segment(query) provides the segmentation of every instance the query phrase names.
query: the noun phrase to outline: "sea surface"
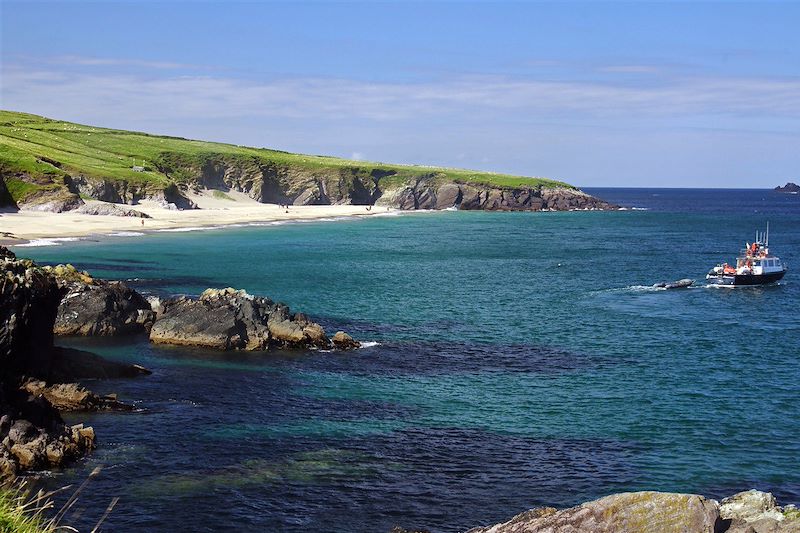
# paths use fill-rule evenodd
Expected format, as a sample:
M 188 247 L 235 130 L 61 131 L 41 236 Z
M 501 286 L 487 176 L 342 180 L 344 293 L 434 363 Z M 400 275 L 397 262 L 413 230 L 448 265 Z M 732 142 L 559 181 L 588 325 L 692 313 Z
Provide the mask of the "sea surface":
M 121 499 L 104 526 L 107 531 L 330 531 L 385 532 L 396 525 L 448 532 L 498 522 L 533 506 L 569 506 L 615 492 L 637 490 L 681 491 L 721 497 L 752 487 L 774 492 L 782 504 L 800 502 L 800 196 L 757 190 L 589 189 L 591 193 L 633 209 L 616 212 L 511 213 L 441 212 L 330 221 L 100 238 L 16 250 L 43 263 L 69 262 L 98 276 L 126 280 L 144 292 L 160 295 L 200 293 L 204 288 L 233 286 L 280 300 L 320 321 L 330 334 L 341 328 L 369 345 L 354 352 L 228 353 L 151 346 L 145 338 L 106 341 L 67 339 L 61 343 L 151 367 L 151 377 L 85 383 L 98 393 L 115 392 L 142 412 L 70 415 L 95 427 L 99 448 L 84 461 L 46 478 L 48 488 L 83 482 L 95 466 L 105 467 L 83 492 L 68 522 L 89 531 L 114 496 Z M 792 268 L 779 285 L 734 289 L 705 287 L 704 274 L 718 262 L 729 261 L 769 221 L 772 250 Z M 652 289 L 652 283 L 689 277 L 698 280 L 694 288 L 670 291 Z

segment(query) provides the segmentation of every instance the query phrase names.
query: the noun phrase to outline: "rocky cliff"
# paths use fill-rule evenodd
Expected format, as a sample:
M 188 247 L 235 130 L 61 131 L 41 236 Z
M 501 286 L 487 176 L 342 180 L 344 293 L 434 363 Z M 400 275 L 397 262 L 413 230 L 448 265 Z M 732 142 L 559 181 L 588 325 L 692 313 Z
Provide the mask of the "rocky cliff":
M 80 424 L 71 426 L 65 424 L 52 400 L 60 407 L 88 410 L 118 407 L 117 399 L 98 397 L 74 384 L 63 384 L 65 380 L 141 374 L 142 368 L 105 361 L 92 354 L 59 348 L 53 345 L 54 324 L 62 298 L 68 289 L 47 269 L 39 267 L 29 260 L 19 260 L 7 249 L 0 247 L 0 478 L 14 475 L 23 470 L 57 467 L 84 454 L 94 447 L 94 431 Z M 30 377 L 40 381 L 31 382 Z

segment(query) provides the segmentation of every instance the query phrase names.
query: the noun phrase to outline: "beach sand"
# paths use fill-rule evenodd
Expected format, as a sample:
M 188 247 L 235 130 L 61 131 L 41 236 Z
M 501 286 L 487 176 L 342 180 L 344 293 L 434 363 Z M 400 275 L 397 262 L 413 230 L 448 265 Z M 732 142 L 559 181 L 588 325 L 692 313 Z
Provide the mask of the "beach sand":
M 145 200 L 134 206 L 119 206 L 145 213 L 153 218 L 145 219 L 134 217 L 89 215 L 70 212 L 58 213 L 26 211 L 0 213 L 0 244 L 14 245 L 34 240 L 72 238 L 117 233 L 190 228 L 277 221 L 308 220 L 339 217 L 384 214 L 391 211 L 384 207 L 373 207 L 369 211 L 365 205 L 337 205 L 291 206 L 287 209 L 274 204 L 264 204 L 256 201 L 244 194 L 232 191 L 225 194 L 231 199 L 214 197 L 211 191 L 204 191 L 199 194 L 186 195 L 198 205 L 199 209 L 181 211 L 165 209 L 155 202 Z M 103 202 L 89 200 L 87 204 Z

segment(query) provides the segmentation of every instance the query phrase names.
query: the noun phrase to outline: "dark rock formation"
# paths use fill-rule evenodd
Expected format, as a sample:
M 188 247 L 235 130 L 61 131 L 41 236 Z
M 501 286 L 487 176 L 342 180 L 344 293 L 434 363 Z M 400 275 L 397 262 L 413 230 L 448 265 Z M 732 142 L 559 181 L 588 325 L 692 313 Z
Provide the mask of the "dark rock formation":
M 249 295 L 245 291 L 229 288 L 221 290 L 208 289 L 199 298 L 179 297 L 161 302 L 161 310 L 150 332 L 150 340 L 155 343 L 166 344 L 200 346 L 224 350 L 238 349 L 245 350 L 265 350 L 271 348 L 306 348 L 310 347 L 327 348 L 332 345 L 321 326 L 311 321 L 301 313 L 291 315 L 289 307 L 266 298 Z
M 4 180 L 0 178 L 0 209 L 11 210 L 17 211 L 18 207 L 14 201 L 12 196 L 8 190 Z
M 788 182 L 785 186 L 781 187 L 779 186 L 774 189 L 775 191 L 785 193 L 800 193 L 800 186 L 792 182 Z
M 83 455 L 94 447 L 95 436 L 93 428 L 81 425 L 66 426 L 55 408 L 43 396 L 31 396 L 24 392 L 10 393 L 6 392 L 2 394 L 3 401 L 0 401 L 0 478 L 11 477 L 24 470 L 58 467 Z
M 35 377 L 54 384 L 54 379 L 73 378 L 76 372 L 94 375 L 137 371 L 135 367 L 107 362 L 103 365 L 97 365 L 98 355 L 83 359 L 80 352 L 53 347 L 53 328 L 58 308 L 65 289 L 49 271 L 28 260 L 17 260 L 12 252 L 0 246 L 0 477 L 12 476 L 23 470 L 56 467 L 89 451 L 94 446 L 94 431 L 81 425 L 67 426 L 47 397 L 56 398 L 65 404 L 72 402 L 82 403 L 83 408 L 108 408 L 115 405 L 115 399 L 94 396 L 74 385 L 57 385 L 53 387 L 33 385 L 34 389 L 21 388 L 27 377 Z M 71 363 L 82 360 L 89 369 Z M 84 391 L 88 394 L 80 401 Z
M 518 210 L 529 211 L 552 210 L 556 211 L 573 210 L 606 210 L 619 209 L 616 205 L 610 204 L 576 189 L 566 188 L 501 188 L 468 183 L 446 182 L 442 183 L 433 176 L 418 180 L 412 184 L 386 191 L 377 204 L 406 210 L 419 209 L 446 209 L 455 207 L 464 210 Z
M 98 280 L 91 278 L 86 272 L 79 272 L 70 265 L 59 265 L 55 267 L 44 267 L 56 277 L 60 286 L 65 290 L 65 294 L 59 306 L 54 328 L 56 335 L 108 336 L 142 333 L 148 332 L 155 318 L 155 314 L 146 299 L 122 282 Z
M 143 218 L 151 218 L 150 216 L 142 212 L 131 209 L 126 209 L 119 207 L 117 204 L 105 202 L 107 203 L 101 203 L 85 204 L 74 211 L 77 213 L 90 215 L 113 216 L 132 217 Z
M 653 492 L 641 492 L 616 494 L 560 511 L 550 507 L 533 509 L 520 514 L 505 522 L 493 526 L 470 529 L 467 533 L 536 533 L 543 532 L 608 533 L 638 533 L 648 531 L 673 533 L 796 533 L 800 532 L 800 514 L 794 506 L 779 508 L 771 494 L 757 491 L 748 491 L 726 498 L 720 503 L 697 495 Z

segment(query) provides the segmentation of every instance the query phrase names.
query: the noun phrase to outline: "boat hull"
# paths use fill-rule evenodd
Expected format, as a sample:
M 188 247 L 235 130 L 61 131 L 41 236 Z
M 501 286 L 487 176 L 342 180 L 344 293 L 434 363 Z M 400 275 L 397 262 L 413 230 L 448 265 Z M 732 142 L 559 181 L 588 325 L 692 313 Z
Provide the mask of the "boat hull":
M 784 271 L 767 273 L 759 275 L 744 275 L 732 274 L 714 275 L 708 274 L 707 279 L 709 284 L 727 286 L 747 286 L 762 285 L 772 283 L 778 281 L 784 277 L 786 270 L 782 270 Z

